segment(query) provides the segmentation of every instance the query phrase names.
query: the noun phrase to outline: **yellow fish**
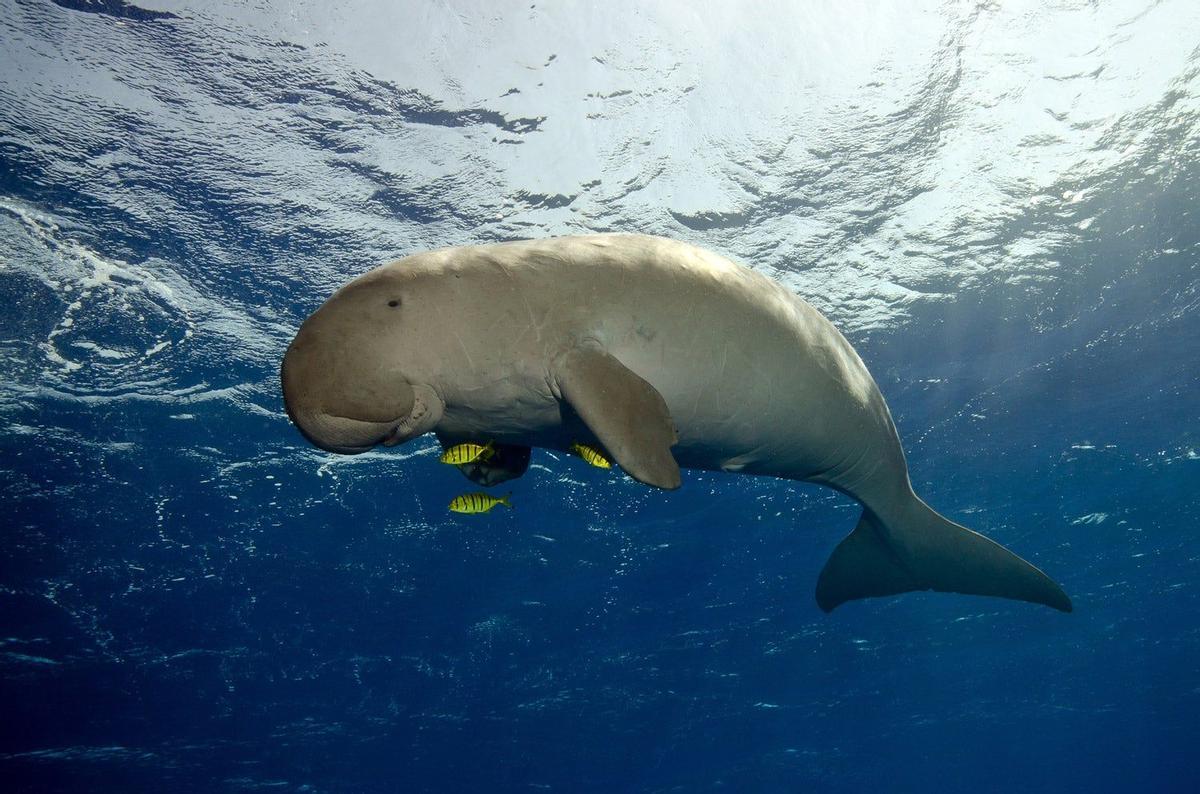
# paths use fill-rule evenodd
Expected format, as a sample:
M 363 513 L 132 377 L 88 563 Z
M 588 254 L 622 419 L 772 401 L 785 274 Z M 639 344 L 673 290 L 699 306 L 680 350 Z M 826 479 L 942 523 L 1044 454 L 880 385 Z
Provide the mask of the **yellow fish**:
M 480 461 L 485 461 L 496 452 L 490 440 L 485 446 L 473 443 L 461 443 L 446 449 L 440 458 L 440 462 L 445 464 L 462 465 Z
M 591 465 L 597 467 L 606 469 L 611 468 L 611 462 L 600 452 L 591 446 L 576 442 L 569 447 L 571 452 L 577 455 Z
M 511 494 L 498 498 L 482 492 L 477 492 L 460 495 L 454 498 L 449 505 L 449 511 L 468 514 L 486 513 L 497 505 L 501 504 L 511 509 L 513 504 L 509 501 Z

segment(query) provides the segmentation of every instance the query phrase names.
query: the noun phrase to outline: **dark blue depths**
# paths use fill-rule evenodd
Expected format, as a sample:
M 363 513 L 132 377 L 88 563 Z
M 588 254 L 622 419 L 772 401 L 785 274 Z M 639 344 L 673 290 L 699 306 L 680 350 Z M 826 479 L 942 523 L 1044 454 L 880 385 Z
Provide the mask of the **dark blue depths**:
M 138 228 L 86 190 L 47 179 L 34 149 L 4 142 L 3 196 L 77 222 L 62 235 L 127 263 L 192 262 L 194 280 L 223 302 L 260 308 L 274 334 L 245 346 L 213 333 L 169 350 L 159 372 L 41 385 L 38 341 L 50 334 L 67 301 L 37 281 L 0 269 L 5 382 L 0 458 L 5 529 L 0 550 L 0 788 L 11 791 L 1100 791 L 1195 791 L 1200 725 L 1200 617 L 1194 517 L 1200 507 L 1198 169 L 1194 158 L 1150 177 L 1144 163 L 1086 186 L 1096 226 L 1063 252 L 1054 290 L 1024 293 L 988 283 L 952 302 L 917 308 L 896 327 L 851 334 L 896 415 L 917 490 L 938 510 L 1007 544 L 1058 578 L 1076 602 L 1073 615 L 995 600 L 928 594 L 850 604 L 825 616 L 811 596 L 823 560 L 857 519 L 858 506 L 826 489 L 771 480 L 687 472 L 682 490 L 663 494 L 543 451 L 513 488 L 515 510 L 453 517 L 443 507 L 469 485 L 422 443 L 366 458 L 338 461 L 309 449 L 283 416 L 272 367 L 289 333 L 334 285 L 262 276 L 261 264 L 334 247 L 315 222 L 296 237 L 257 237 L 235 200 L 185 183 L 153 186 L 179 199 L 184 228 Z M 123 335 L 181 337 L 170 316 L 143 312 L 144 330 L 123 314 L 90 330 L 117 346 Z M 246 262 L 204 260 L 201 225 L 245 240 Z M 1164 130 L 1161 147 L 1195 151 L 1195 133 Z

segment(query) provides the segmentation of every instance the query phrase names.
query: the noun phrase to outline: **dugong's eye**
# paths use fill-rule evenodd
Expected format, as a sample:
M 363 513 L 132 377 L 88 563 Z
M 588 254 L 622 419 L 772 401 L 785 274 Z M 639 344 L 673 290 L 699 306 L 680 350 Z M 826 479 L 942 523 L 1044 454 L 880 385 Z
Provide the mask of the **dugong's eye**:
M 400 306 L 400 301 L 397 299 L 389 300 L 387 305 L 390 307 L 395 308 Z

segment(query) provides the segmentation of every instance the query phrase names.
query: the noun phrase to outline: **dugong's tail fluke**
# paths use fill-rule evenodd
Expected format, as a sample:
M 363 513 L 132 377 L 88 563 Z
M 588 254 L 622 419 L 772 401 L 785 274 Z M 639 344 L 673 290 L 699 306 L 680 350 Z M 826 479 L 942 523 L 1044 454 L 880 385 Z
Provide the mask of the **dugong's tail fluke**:
M 885 523 L 866 508 L 855 530 L 839 544 L 819 576 L 816 595 L 819 607 L 827 612 L 846 601 L 918 590 L 929 590 L 995 596 L 1043 604 L 1064 612 L 1072 611 L 1071 601 L 1061 587 L 1034 566 L 987 538 L 946 519 L 915 497 L 908 508 Z

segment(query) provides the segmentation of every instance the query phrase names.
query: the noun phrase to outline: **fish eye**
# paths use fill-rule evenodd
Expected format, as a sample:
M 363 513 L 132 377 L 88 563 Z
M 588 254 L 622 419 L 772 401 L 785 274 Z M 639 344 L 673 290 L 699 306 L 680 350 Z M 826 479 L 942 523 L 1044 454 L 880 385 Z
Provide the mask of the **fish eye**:
M 394 308 L 400 306 L 400 301 L 397 299 L 393 299 L 388 301 L 387 305 Z

